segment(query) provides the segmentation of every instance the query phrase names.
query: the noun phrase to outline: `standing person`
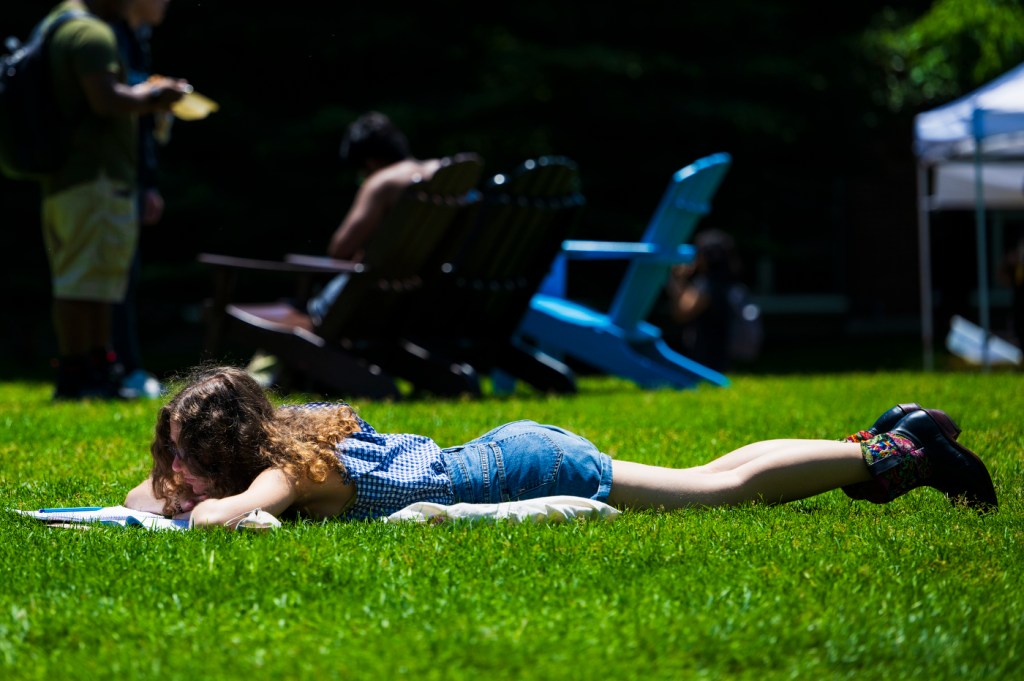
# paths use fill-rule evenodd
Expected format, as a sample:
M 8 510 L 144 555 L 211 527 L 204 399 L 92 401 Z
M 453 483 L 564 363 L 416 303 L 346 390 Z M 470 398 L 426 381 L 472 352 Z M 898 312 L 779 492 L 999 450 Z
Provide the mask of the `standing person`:
M 129 492 L 123 504 L 130 508 L 192 519 L 194 525 L 231 525 L 257 507 L 273 515 L 294 511 L 315 518 L 361 519 L 384 517 L 415 502 L 456 503 L 495 503 L 558 495 L 586 497 L 628 509 L 673 509 L 759 502 L 777 504 L 809 497 L 840 487 L 851 497 L 884 504 L 919 486 L 933 486 L 955 503 L 964 503 L 980 511 L 996 510 L 997 497 L 984 462 L 957 441 L 960 430 L 944 412 L 909 404 L 897 405 L 878 418 L 872 427 L 839 441 L 784 439 L 751 443 L 700 467 L 673 469 L 613 459 L 583 438 L 558 427 L 523 421 L 505 424 L 464 445 L 445 449 L 421 434 L 380 434 L 344 404 L 313 404 L 274 408 L 263 389 L 245 371 L 230 366 L 198 369 L 184 388 L 159 413 L 151 448 L 152 468 L 149 477 Z
M 126 396 L 157 397 L 163 389 L 158 380 L 143 368 L 138 332 L 137 309 L 137 297 L 140 274 L 140 249 L 137 245 L 132 261 L 125 300 L 114 305 L 112 339 L 114 352 L 119 366 L 121 393 Z M 152 74 L 150 40 L 153 28 L 163 23 L 170 0 L 127 0 L 124 18 L 113 24 L 120 54 L 127 71 L 127 85 L 134 86 L 145 83 Z M 137 210 L 141 227 L 156 225 L 163 215 L 164 203 L 157 181 L 157 141 L 166 142 L 172 117 L 167 113 L 139 115 L 138 124 L 139 151 L 138 155 L 139 185 Z
M 58 109 L 73 132 L 70 154 L 61 168 L 41 181 L 43 234 L 52 276 L 53 318 L 59 354 L 54 395 L 55 399 L 106 398 L 119 396 L 111 344 L 112 305 L 123 300 L 139 231 L 136 207 L 138 141 L 136 127 L 138 115 L 165 111 L 189 89 L 186 81 L 169 79 L 156 84 L 128 86 L 111 23 L 125 18 L 126 0 L 66 0 L 53 9 L 44 22 L 70 9 L 89 12 L 66 22 L 54 32 L 49 46 L 50 74 Z
M 348 126 L 341 142 L 340 155 L 342 162 L 356 170 L 363 178 L 349 211 L 330 239 L 327 250 L 328 255 L 333 258 L 359 261 L 362 257 L 364 248 L 399 200 L 403 191 L 415 181 L 429 180 L 443 163 L 437 158 L 422 160 L 413 157 L 405 134 L 383 113 L 372 111 L 361 116 Z M 331 280 L 319 295 L 309 300 L 308 311 L 316 324 L 320 322 L 346 283 L 349 275 L 343 274 Z

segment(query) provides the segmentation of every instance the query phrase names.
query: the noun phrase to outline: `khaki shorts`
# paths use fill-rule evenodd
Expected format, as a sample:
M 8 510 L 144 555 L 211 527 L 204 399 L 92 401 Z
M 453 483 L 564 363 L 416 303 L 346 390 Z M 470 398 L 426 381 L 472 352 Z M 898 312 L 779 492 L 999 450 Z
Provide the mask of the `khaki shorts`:
M 44 197 L 42 204 L 43 235 L 51 270 L 53 298 L 117 303 L 123 300 L 126 292 L 130 267 L 138 239 L 138 223 L 135 192 L 128 183 L 116 182 L 103 175 L 95 181 L 78 185 L 63 191 Z

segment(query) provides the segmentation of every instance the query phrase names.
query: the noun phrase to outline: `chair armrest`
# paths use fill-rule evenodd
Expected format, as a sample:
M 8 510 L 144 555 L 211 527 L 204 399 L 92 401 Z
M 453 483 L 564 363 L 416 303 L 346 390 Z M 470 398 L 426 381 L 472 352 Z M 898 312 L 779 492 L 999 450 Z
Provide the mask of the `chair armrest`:
M 567 240 L 562 243 L 560 251 L 552 263 L 549 272 L 538 288 L 538 292 L 554 297 L 565 298 L 567 289 L 567 261 L 625 260 L 650 264 L 672 265 L 692 262 L 696 254 L 696 248 L 689 244 L 674 246 L 661 246 L 657 244 L 645 242 L 624 242 L 573 240 Z
M 566 258 L 573 260 L 599 260 L 622 259 L 652 263 L 675 263 L 692 261 L 696 252 L 694 245 L 663 246 L 656 243 L 567 240 L 562 243 L 562 252 Z
M 236 293 L 241 278 L 258 279 L 260 274 L 270 278 L 281 277 L 294 280 L 294 291 L 290 299 L 293 304 L 305 302 L 312 292 L 314 280 L 335 276 L 343 272 L 357 272 L 365 269 L 361 264 L 342 261 L 326 262 L 293 262 L 255 259 L 201 252 L 197 257 L 198 262 L 211 267 L 213 274 L 213 296 L 204 302 L 207 325 L 207 336 L 204 345 L 206 351 L 212 355 L 216 353 L 221 344 L 226 327 L 229 307 L 236 302 Z
M 334 274 L 344 272 L 362 272 L 363 266 L 357 263 L 349 263 L 345 261 L 319 262 L 313 262 L 310 256 L 310 262 L 294 261 L 287 259 L 283 261 L 263 260 L 259 259 L 238 257 L 207 253 L 200 253 L 197 257 L 198 262 L 216 267 L 271 272 L 278 272 L 302 274 Z
M 332 258 L 325 256 L 317 256 L 301 254 L 286 254 L 285 258 L 285 262 L 291 264 L 310 268 L 320 271 L 335 273 L 351 272 L 358 273 L 364 272 L 367 268 L 364 264 L 347 260 L 341 260 Z

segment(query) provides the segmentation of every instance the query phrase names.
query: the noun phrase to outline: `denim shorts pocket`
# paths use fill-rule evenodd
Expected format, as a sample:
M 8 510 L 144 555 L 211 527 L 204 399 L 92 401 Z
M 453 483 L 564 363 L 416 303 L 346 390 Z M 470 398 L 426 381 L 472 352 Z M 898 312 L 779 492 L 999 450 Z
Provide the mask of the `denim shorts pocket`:
M 559 472 L 565 453 L 546 433 L 534 431 L 519 434 L 498 440 L 496 456 L 501 458 L 498 467 L 499 482 L 503 498 L 510 500 L 527 499 L 554 494 Z

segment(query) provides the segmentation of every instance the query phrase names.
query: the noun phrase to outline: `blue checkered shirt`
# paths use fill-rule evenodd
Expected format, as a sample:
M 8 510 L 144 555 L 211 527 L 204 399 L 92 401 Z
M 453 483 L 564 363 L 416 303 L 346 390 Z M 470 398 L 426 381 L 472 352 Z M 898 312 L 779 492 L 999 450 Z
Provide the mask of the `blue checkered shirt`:
M 337 446 L 337 454 L 345 469 L 346 480 L 356 484 L 356 501 L 340 518 L 350 520 L 384 517 L 418 501 L 426 501 L 444 504 L 453 504 L 454 496 L 450 478 L 441 460 L 441 450 L 433 440 L 425 436 L 410 434 L 380 434 L 368 423 L 356 416 L 361 430 L 350 435 Z M 311 409 L 340 406 L 338 404 L 310 403 L 301 407 Z

